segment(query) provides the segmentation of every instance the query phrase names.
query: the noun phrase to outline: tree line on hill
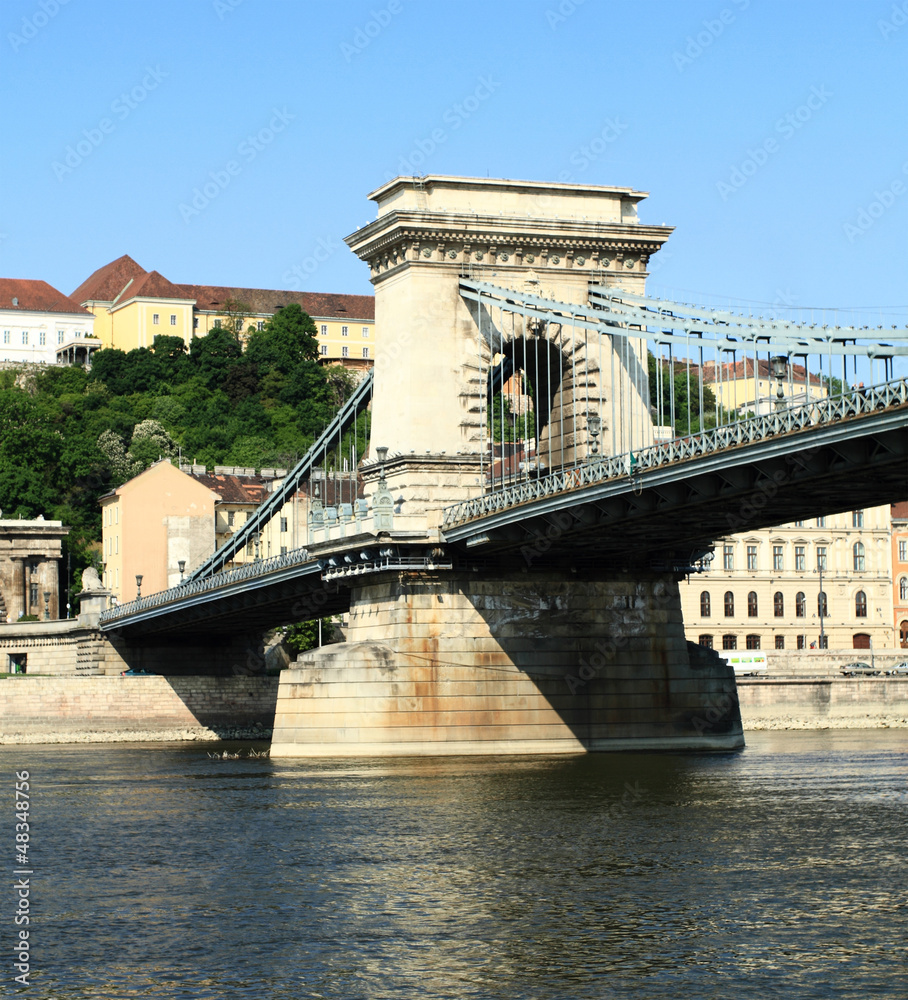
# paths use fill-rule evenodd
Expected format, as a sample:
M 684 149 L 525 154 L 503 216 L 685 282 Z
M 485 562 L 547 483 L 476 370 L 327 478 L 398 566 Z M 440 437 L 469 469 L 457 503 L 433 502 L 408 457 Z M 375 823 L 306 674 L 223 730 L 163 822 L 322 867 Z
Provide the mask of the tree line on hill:
M 108 347 L 95 353 L 90 370 L 74 367 L 0 371 L 0 506 L 4 518 L 34 518 L 40 515 L 62 521 L 72 529 L 65 544 L 74 571 L 90 564 L 101 537 L 100 497 L 163 457 L 209 466 L 291 467 L 308 449 L 356 384 L 343 367 L 319 365 L 315 323 L 297 304 L 279 310 L 261 329 L 250 332 L 244 350 L 229 322 L 186 345 L 180 337 L 157 336 L 152 347 L 124 351 Z

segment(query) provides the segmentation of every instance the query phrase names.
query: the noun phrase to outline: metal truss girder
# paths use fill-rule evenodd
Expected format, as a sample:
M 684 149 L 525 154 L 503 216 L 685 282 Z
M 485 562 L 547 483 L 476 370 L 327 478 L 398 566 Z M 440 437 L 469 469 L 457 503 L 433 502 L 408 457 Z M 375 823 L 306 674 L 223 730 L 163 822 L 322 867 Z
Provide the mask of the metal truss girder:
M 622 312 L 606 312 L 601 309 L 574 303 L 567 303 L 482 282 L 461 278 L 460 283 L 461 294 L 465 299 L 493 306 L 524 317 L 595 331 L 607 336 L 648 340 L 661 344 L 676 344 L 688 347 L 707 346 L 730 352 L 753 348 L 758 337 L 764 350 L 774 348 L 791 354 L 816 354 L 876 357 L 908 356 L 908 344 L 888 346 L 883 351 L 877 343 L 864 346 L 837 343 L 826 338 L 793 337 L 784 333 L 744 335 L 743 328 L 739 339 L 724 333 L 720 327 L 707 329 L 716 335 L 704 338 L 703 333 L 707 332 L 702 325 L 676 318 L 660 317 L 657 324 L 654 316 L 641 310 L 626 310 Z M 676 329 L 681 333 L 667 332 Z
M 801 346 L 821 345 L 825 354 L 826 345 L 838 341 L 871 340 L 881 335 L 893 340 L 908 340 L 908 328 L 883 331 L 866 328 L 818 326 L 792 323 L 782 320 L 761 320 L 722 310 L 703 310 L 669 301 L 635 295 L 616 288 L 609 289 L 591 283 L 589 290 L 590 301 L 604 304 L 606 308 L 627 315 L 629 322 L 671 329 L 681 329 L 693 331 L 721 330 L 728 335 L 738 330 L 746 342 L 755 340 L 776 343 L 779 337 Z M 873 347 L 896 347 L 877 344 Z M 875 356 L 884 356 L 880 350 Z

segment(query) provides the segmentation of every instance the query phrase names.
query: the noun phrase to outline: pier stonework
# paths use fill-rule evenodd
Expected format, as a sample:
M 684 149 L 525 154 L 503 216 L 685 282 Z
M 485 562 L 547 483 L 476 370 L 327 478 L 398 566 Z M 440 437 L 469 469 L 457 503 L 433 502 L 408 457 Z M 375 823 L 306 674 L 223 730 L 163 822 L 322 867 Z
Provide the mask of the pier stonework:
M 302 655 L 296 665 L 281 674 L 272 748 L 273 756 L 546 753 L 641 749 L 725 749 L 740 746 L 743 740 L 733 677 L 724 661 L 708 651 L 690 653 L 683 633 L 677 585 L 669 575 L 615 574 L 612 579 L 582 578 L 568 572 L 487 574 L 455 572 L 386 573 L 353 590 L 347 642 Z

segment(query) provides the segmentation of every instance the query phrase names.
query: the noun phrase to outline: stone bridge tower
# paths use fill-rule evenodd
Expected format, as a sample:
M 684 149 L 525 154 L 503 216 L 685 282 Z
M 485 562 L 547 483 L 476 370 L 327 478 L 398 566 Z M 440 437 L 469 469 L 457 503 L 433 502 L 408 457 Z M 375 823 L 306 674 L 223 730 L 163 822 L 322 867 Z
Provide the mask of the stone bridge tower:
M 648 261 L 670 235 L 669 227 L 641 225 L 636 204 L 647 195 L 629 188 L 436 176 L 394 179 L 369 195 L 378 205 L 377 219 L 346 239 L 349 246 L 369 265 L 376 296 L 376 324 L 382 343 L 376 363 L 371 442 L 392 449 L 387 471 L 391 493 L 404 498 L 402 526 L 436 528 L 442 508 L 480 492 L 483 441 L 483 409 L 490 363 L 516 338 L 547 337 L 567 356 L 564 385 L 553 387 L 553 412 L 539 449 L 572 460 L 582 456 L 578 440 L 553 440 L 565 417 L 591 410 L 591 399 L 623 398 L 622 411 L 638 426 L 651 425 L 645 393 L 646 347 L 640 340 L 619 344 L 618 385 L 602 384 L 611 377 L 596 357 L 585 357 L 583 337 L 554 324 L 540 331 L 467 303 L 460 294 L 459 281 L 463 276 L 511 289 L 587 306 L 590 279 L 643 295 Z
M 685 642 L 677 580 L 665 570 L 591 564 L 579 568 L 568 558 L 530 564 L 514 557 L 480 559 L 446 544 L 439 528 L 444 507 L 481 492 L 489 370 L 507 346 L 530 343 L 566 367 L 548 386 L 547 426 L 537 439 L 537 451 L 568 465 L 585 455 L 576 416 L 620 396 L 622 419 L 650 429 L 644 340 L 623 340 L 618 363 L 605 367 L 564 324 L 541 323 L 465 300 L 459 286 L 465 279 L 586 306 L 590 279 L 643 294 L 648 262 L 671 230 L 639 224 L 635 207 L 645 194 L 630 189 L 432 176 L 395 179 L 370 195 L 378 204 L 378 218 L 346 240 L 371 269 L 381 347 L 376 361 L 371 442 L 392 452 L 385 465 L 391 496 L 404 500 L 383 536 L 323 542 L 312 548 L 350 589 L 348 641 L 308 653 L 281 675 L 272 756 L 575 752 L 611 749 L 731 748 L 743 743 L 732 670 L 717 655 Z M 389 555 L 382 567 L 358 576 L 344 565 L 351 546 L 376 543 Z M 606 438 L 614 451 L 624 451 L 620 426 Z M 375 463 L 365 470 L 374 484 L 379 472 Z M 394 557 L 407 548 L 422 558 Z

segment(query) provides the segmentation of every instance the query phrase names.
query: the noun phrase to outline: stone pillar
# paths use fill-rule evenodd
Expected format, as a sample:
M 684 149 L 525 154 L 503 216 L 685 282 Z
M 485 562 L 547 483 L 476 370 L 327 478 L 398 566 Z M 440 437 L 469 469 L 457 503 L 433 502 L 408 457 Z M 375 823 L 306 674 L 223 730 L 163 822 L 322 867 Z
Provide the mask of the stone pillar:
M 272 756 L 335 756 L 425 754 L 553 753 L 635 749 L 726 749 L 744 746 L 733 671 L 717 654 L 690 648 L 684 638 L 678 586 L 670 575 L 611 573 L 586 578 L 570 573 L 517 571 L 509 573 L 383 573 L 353 590 L 347 641 L 308 653 L 281 675 L 272 748 Z

